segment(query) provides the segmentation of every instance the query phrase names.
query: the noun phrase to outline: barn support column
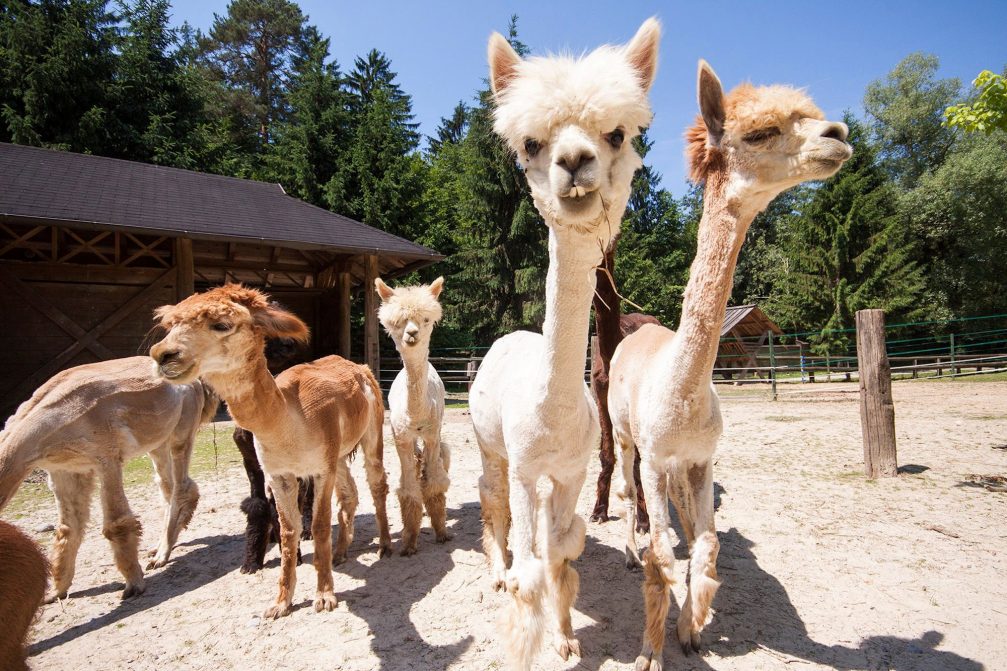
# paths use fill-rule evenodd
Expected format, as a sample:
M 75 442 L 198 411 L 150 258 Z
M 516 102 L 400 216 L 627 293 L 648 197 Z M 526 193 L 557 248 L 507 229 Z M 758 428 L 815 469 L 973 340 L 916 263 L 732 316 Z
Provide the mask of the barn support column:
M 175 263 L 177 270 L 176 293 L 176 300 L 181 301 L 195 292 L 194 283 L 194 264 L 192 240 L 187 238 L 176 238 L 174 242 L 174 249 Z
M 365 258 L 365 276 L 363 289 L 364 301 L 364 361 L 372 370 L 376 378 L 380 379 L 380 358 L 378 332 L 377 306 L 377 295 L 375 287 L 375 280 L 378 276 L 378 256 L 370 255 Z
M 350 325 L 351 321 L 351 291 L 352 277 L 349 272 L 340 272 L 337 276 L 337 317 L 338 321 L 337 328 L 337 340 L 338 354 L 343 357 L 349 359 L 351 355 Z

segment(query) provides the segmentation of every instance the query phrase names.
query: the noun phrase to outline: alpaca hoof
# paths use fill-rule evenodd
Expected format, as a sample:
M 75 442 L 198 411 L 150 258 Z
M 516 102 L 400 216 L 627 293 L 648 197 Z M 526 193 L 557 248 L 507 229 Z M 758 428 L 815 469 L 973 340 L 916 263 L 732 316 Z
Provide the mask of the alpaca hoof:
M 150 558 L 150 557 L 154 557 L 157 555 L 158 549 L 159 548 L 152 548 L 146 552 L 146 556 Z
M 494 591 L 498 592 L 503 591 L 506 587 L 506 582 L 502 579 L 495 579 L 493 582 L 493 587 Z
M 417 550 L 417 546 L 414 544 L 409 545 L 405 545 L 401 548 L 399 552 L 400 556 L 410 556 L 416 554 Z
M 263 616 L 264 619 L 269 619 L 274 620 L 288 615 L 291 611 L 290 604 L 283 603 L 279 603 L 272 606 L 264 611 Z
M 393 555 L 393 550 L 390 544 L 382 544 L 379 548 L 379 558 L 382 558 Z
M 150 570 L 160 568 L 164 566 L 168 563 L 168 558 L 156 558 L 147 563 L 145 570 L 150 571 Z
M 50 604 L 60 600 L 63 600 L 67 598 L 67 591 L 58 592 L 54 591 L 49 591 L 46 595 L 43 600 L 43 604 Z
M 336 608 L 337 604 L 337 600 L 333 593 L 329 592 L 327 593 L 319 594 L 314 601 L 314 608 L 315 612 L 320 612 L 324 610 L 330 612 Z
M 122 594 L 122 599 L 125 599 L 138 596 L 145 591 L 145 584 L 141 581 L 134 584 L 127 584 Z
M 436 535 L 436 543 L 442 544 L 452 540 L 454 536 L 449 532 L 446 531 Z
M 635 667 L 635 671 L 662 671 L 663 665 L 659 658 L 652 658 L 652 656 L 640 655 L 636 660 Z
M 301 540 L 312 540 L 313 536 L 310 529 L 303 528 L 300 536 Z
M 650 532 L 650 528 L 649 519 L 641 519 L 639 516 L 637 519 L 636 529 L 637 533 L 642 534 L 646 534 Z
M 557 637 L 556 649 L 561 658 L 566 662 L 572 654 L 578 657 L 582 657 L 580 644 L 578 639 L 574 638 L 568 638 L 561 636 Z
M 636 570 L 642 568 L 643 564 L 636 552 L 627 546 L 624 550 L 625 554 L 625 565 L 628 570 Z
M 603 510 L 596 509 L 591 515 L 589 519 L 593 522 L 601 524 L 608 521 L 608 513 L 607 509 Z
M 347 552 L 340 552 L 333 555 L 333 566 L 337 566 L 342 564 L 346 562 L 347 558 Z
M 246 561 L 239 569 L 240 573 L 245 574 L 253 574 L 257 572 L 263 568 L 263 563 L 254 561 Z

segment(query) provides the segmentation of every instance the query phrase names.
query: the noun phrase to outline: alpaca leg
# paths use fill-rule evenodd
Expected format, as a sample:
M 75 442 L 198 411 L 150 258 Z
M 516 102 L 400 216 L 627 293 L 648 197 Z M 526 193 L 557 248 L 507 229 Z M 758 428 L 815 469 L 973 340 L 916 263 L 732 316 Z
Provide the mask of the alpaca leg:
M 280 528 L 281 570 L 279 581 L 279 591 L 275 603 L 264 612 L 263 617 L 267 619 L 275 619 L 290 614 L 293 593 L 296 585 L 296 574 L 297 556 L 300 534 L 301 517 L 297 508 L 297 479 L 292 476 L 267 476 L 267 482 L 276 502 Z M 319 505 L 328 507 L 332 503 L 323 497 L 318 497 Z M 331 581 L 331 566 L 329 566 L 330 577 Z
M 314 545 L 314 564 L 317 575 L 317 593 L 313 604 L 316 612 L 324 610 L 331 611 L 337 606 L 337 600 L 333 592 L 331 521 L 331 501 L 333 488 L 338 476 L 332 472 L 314 478 L 318 485 L 318 492 L 313 502 L 314 508 L 312 517 Z M 337 462 L 337 470 L 349 473 L 344 459 Z M 340 536 L 342 536 L 345 522 L 340 524 Z M 340 516 L 342 517 L 344 508 L 341 500 Z M 352 510 L 349 516 L 352 524 Z
M 76 473 L 54 470 L 49 472 L 49 486 L 55 495 L 58 513 L 55 537 L 51 553 L 51 568 L 53 579 L 53 591 L 46 596 L 45 602 L 49 603 L 66 597 L 74 576 L 76 558 L 88 520 L 95 479 L 93 473 Z
M 493 586 L 497 592 L 505 587 L 507 560 L 507 537 L 510 523 L 508 499 L 509 495 L 509 485 L 507 477 L 507 465 L 505 460 L 481 450 L 483 473 L 479 480 L 480 499 L 483 524 L 483 534 L 482 541 L 484 552 L 491 566 Z
M 693 498 L 689 491 L 688 470 L 676 461 L 671 466 L 669 470 L 669 497 L 679 517 L 687 546 L 691 551 L 695 538 L 693 523 L 695 513 L 693 503 Z
M 571 654 L 582 657 L 580 643 L 574 636 L 571 619 L 571 611 L 579 590 L 579 577 L 576 571 L 570 566 L 570 562 L 578 558 L 583 551 L 585 539 L 586 526 L 575 510 L 578 494 L 583 484 L 584 476 L 565 483 L 553 481 L 553 490 L 547 507 L 548 515 L 546 526 L 548 536 L 545 540 L 548 566 L 547 579 L 552 603 L 558 626 L 555 641 L 555 647 L 559 655 L 566 661 Z
M 617 438 L 621 462 L 621 469 L 623 481 L 623 489 L 619 493 L 620 498 L 624 500 L 626 507 L 626 523 L 625 564 L 627 568 L 634 569 L 642 566 L 636 539 L 637 516 L 638 510 L 637 504 L 638 494 L 634 476 L 634 467 L 637 451 L 630 437 L 617 434 Z
M 712 461 L 693 465 L 687 471 L 687 498 L 691 499 L 689 507 L 693 514 L 693 528 L 699 532 L 692 545 L 690 554 L 689 581 L 687 593 L 678 622 L 678 637 L 684 653 L 688 654 L 690 648 L 696 651 L 700 650 L 700 634 L 710 616 L 710 607 L 715 594 L 720 585 L 716 568 L 719 545 L 714 522 L 714 513 Z
M 391 554 L 391 544 L 389 527 L 386 508 L 386 501 L 388 492 L 387 475 L 383 466 L 383 429 L 379 422 L 364 438 L 361 443 L 364 452 L 366 477 L 375 507 L 375 514 L 379 535 L 379 558 Z
M 147 566 L 148 570 L 161 567 L 166 564 L 182 530 L 186 528 L 192 517 L 199 499 L 199 490 L 197 484 L 187 475 L 195 436 L 193 435 L 190 440 L 171 446 L 170 453 L 171 493 L 167 508 L 165 526 L 160 544 L 154 558 Z M 156 459 L 151 452 L 156 465 Z
M 403 525 L 400 547 L 400 555 L 405 556 L 414 554 L 417 550 L 419 528 L 422 521 L 422 494 L 419 482 L 420 472 L 422 465 L 417 452 L 415 439 L 411 437 L 395 436 L 395 442 L 401 466 L 400 486 L 397 492 L 401 510 Z
M 314 478 L 310 477 L 304 478 L 299 478 L 298 501 L 298 506 L 301 511 L 302 519 L 302 529 L 301 540 L 312 540 L 314 496 Z
M 637 524 L 636 529 L 638 533 L 645 534 L 649 532 L 650 528 L 649 516 L 646 502 L 641 484 L 640 467 L 640 456 L 639 451 L 634 451 L 633 475 L 636 488 L 637 496 L 636 507 L 637 505 Z
M 444 543 L 452 538 L 446 527 L 446 492 L 450 484 L 448 469 L 450 458 L 449 448 L 440 441 L 439 426 L 436 430 L 424 436 L 422 490 L 424 504 L 433 526 L 437 543 Z
M 507 615 L 504 632 L 510 657 L 514 660 L 516 668 L 530 669 L 532 659 L 541 645 L 544 623 L 543 597 L 546 585 L 546 573 L 542 561 L 534 555 L 534 543 L 537 496 L 535 480 L 521 477 L 512 464 L 508 474 L 510 482 L 509 502 L 513 523 L 513 562 L 506 574 L 507 588 L 512 597 L 512 603 Z
M 636 662 L 636 671 L 662 671 L 666 620 L 670 606 L 670 595 L 672 582 L 673 546 L 670 539 L 667 505 L 667 476 L 662 467 L 643 456 L 641 464 L 641 482 L 651 513 L 651 544 L 644 556 L 644 575 L 643 592 L 645 604 L 645 626 L 643 646 Z
M 262 568 L 266 551 L 272 534 L 271 525 L 275 508 L 266 495 L 264 475 L 254 449 L 253 434 L 245 429 L 236 428 L 233 434 L 233 439 L 241 455 L 250 487 L 250 496 L 241 502 L 240 509 L 246 515 L 245 544 L 245 557 L 240 569 L 240 573 L 254 573 Z
M 141 594 L 145 589 L 143 574 L 138 559 L 138 546 L 142 531 L 140 522 L 133 514 L 124 493 L 122 477 L 122 464 L 117 461 L 101 461 L 99 467 L 99 474 L 102 483 L 101 496 L 104 517 L 103 534 L 111 544 L 116 565 L 127 583 L 121 598 L 126 598 Z
M 354 534 L 355 513 L 358 503 L 358 490 L 350 472 L 348 463 L 342 458 L 337 464 L 337 468 L 335 476 L 335 488 L 337 499 L 339 503 L 339 528 L 334 559 L 334 563 L 338 565 L 346 560 L 349 546 L 352 542 Z M 320 490 L 319 496 L 323 494 Z
M 608 521 L 610 487 L 616 461 L 616 442 L 613 436 L 613 426 L 608 407 L 608 392 L 609 384 L 607 371 L 599 371 L 597 375 L 592 369 L 592 385 L 598 410 L 601 432 L 601 438 L 599 455 L 600 467 L 596 490 L 596 502 L 590 518 L 592 522 L 604 523 Z
M 171 512 L 170 508 L 172 493 L 171 461 L 169 451 L 165 445 L 147 453 L 152 462 L 154 480 L 160 491 L 165 504 L 164 516 L 164 529 L 168 527 L 169 519 Z M 160 545 L 146 552 L 148 557 L 156 557 L 161 547 Z M 152 567 L 152 562 L 145 568 L 149 571 Z

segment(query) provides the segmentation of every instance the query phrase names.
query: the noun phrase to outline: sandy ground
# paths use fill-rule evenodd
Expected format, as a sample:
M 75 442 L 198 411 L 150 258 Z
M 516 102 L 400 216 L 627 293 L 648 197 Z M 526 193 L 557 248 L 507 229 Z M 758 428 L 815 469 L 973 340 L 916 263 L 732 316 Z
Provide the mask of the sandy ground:
M 714 602 L 716 613 L 703 635 L 703 655 L 682 657 L 671 623 L 664 661 L 669 669 L 882 669 L 946 671 L 1007 668 L 1007 495 L 969 484 L 968 475 L 1007 473 L 1007 383 L 903 382 L 895 386 L 900 465 L 906 470 L 899 478 L 871 484 L 860 475 L 862 455 L 856 390 L 852 385 L 817 385 L 786 394 L 777 402 L 725 393 L 725 430 L 715 468 L 722 587 Z M 427 527 L 415 557 L 376 558 L 374 518 L 359 459 L 354 465 L 362 497 L 349 561 L 334 571 L 339 607 L 332 613 L 313 613 L 314 574 L 309 561 L 299 567 L 294 613 L 278 622 L 264 622 L 258 615 L 275 597 L 279 553 L 271 548 L 266 569 L 255 575 L 240 575 L 244 520 L 237 506 L 248 490 L 243 470 L 231 468 L 200 476 L 201 505 L 167 567 L 149 572 L 144 595 L 121 602 L 122 583 L 98 527 L 93 522 L 83 545 L 69 600 L 44 607 L 33 631 L 30 663 L 34 669 L 506 669 L 506 658 L 495 628 L 509 597 L 493 591 L 479 546 L 478 452 L 465 411 L 452 410 L 444 430 L 453 450 L 449 514 L 454 540 L 437 546 Z M 582 585 L 573 624 L 586 656 L 564 663 L 549 647 L 540 652 L 535 669 L 631 669 L 642 637 L 640 574 L 623 567 L 621 520 L 604 524 L 589 524 L 586 550 L 577 563 Z M 159 502 L 151 485 L 132 489 L 131 501 L 148 532 L 145 544 L 152 547 L 160 524 Z M 17 522 L 32 530 L 56 518 L 48 503 Z M 593 500 L 596 464 L 581 495 L 579 510 L 586 518 Z M 675 601 L 683 597 L 686 562 L 678 561 Z M 391 482 L 397 482 L 398 465 L 391 448 L 385 454 Z M 393 533 L 401 529 L 396 499 L 388 502 Z M 49 544 L 52 533 L 38 533 L 39 542 Z M 305 560 L 310 560 L 311 542 L 304 542 Z M 233 449 L 225 436 L 221 449 Z

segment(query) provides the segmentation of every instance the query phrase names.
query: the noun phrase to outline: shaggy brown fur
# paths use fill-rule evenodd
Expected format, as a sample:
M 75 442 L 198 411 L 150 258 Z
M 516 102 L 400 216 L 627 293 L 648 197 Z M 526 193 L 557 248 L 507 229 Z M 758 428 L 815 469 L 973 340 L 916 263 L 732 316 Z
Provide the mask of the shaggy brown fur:
M 48 563 L 35 542 L 12 525 L 0 520 L 0 669 L 7 671 L 26 671 L 24 643 L 29 628 L 44 597 L 48 575 Z
M 316 490 L 313 525 L 317 587 L 314 610 L 331 610 L 336 606 L 332 577 L 331 497 L 334 488 L 347 517 L 340 528 L 337 560 L 352 537 L 352 513 L 356 506 L 356 486 L 350 486 L 346 460 L 359 446 L 363 448 L 367 477 L 375 504 L 381 556 L 391 551 L 385 504 L 387 485 L 383 462 L 382 428 L 384 413 L 381 391 L 370 369 L 334 355 L 289 368 L 274 379 L 269 373 L 263 350 L 266 338 L 286 337 L 305 343 L 309 329 L 299 318 L 271 303 L 264 293 L 238 285 L 226 285 L 187 298 L 177 305 L 161 307 L 156 313 L 168 335 L 150 350 L 160 375 L 178 384 L 202 375 L 227 402 L 236 423 L 254 432 L 267 482 L 275 497 L 280 527 L 281 573 L 278 597 L 263 617 L 274 618 L 290 614 L 296 579 L 296 554 L 302 523 L 297 504 L 297 477 L 314 477 Z

